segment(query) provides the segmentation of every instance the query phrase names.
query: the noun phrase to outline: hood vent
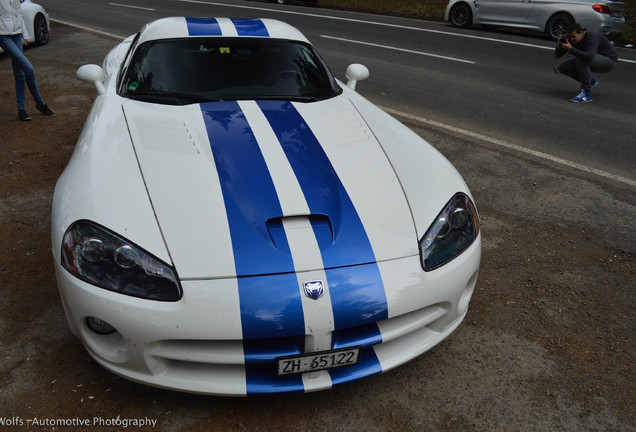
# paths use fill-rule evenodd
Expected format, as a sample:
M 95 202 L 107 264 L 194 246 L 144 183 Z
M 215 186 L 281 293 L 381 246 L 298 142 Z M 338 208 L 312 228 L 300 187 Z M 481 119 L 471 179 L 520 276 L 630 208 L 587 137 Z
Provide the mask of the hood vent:
M 272 242 L 276 248 L 283 247 L 287 247 L 287 243 L 283 224 L 284 220 L 307 219 L 312 228 L 317 240 L 320 250 L 325 250 L 333 244 L 334 240 L 334 234 L 332 225 L 328 216 L 324 215 L 312 214 L 313 215 L 303 216 L 280 217 L 269 219 L 266 223 L 268 232 Z

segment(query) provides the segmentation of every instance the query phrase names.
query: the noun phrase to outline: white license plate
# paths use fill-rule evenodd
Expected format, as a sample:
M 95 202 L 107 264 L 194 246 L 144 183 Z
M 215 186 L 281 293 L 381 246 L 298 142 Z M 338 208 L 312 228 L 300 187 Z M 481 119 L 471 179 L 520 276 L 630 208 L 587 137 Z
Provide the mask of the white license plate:
M 277 359 L 278 369 L 278 375 L 285 375 L 324 370 L 334 368 L 359 364 L 359 359 L 360 347 L 318 352 L 294 356 L 282 357 Z

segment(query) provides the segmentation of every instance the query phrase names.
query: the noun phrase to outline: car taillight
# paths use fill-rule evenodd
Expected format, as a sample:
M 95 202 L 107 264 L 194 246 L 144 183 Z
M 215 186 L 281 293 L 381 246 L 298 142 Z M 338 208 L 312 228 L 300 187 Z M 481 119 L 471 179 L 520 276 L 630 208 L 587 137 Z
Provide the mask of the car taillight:
M 611 8 L 609 6 L 600 4 L 597 4 L 592 6 L 595 11 L 599 13 L 612 15 L 613 12 Z

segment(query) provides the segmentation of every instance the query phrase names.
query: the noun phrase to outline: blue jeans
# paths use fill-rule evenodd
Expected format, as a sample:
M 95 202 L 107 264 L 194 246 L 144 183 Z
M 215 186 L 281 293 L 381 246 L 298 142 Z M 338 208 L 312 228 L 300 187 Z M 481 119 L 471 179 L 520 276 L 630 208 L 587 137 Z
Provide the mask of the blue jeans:
M 23 53 L 23 37 L 21 33 L 14 35 L 0 35 L 0 47 L 11 57 L 15 80 L 15 84 L 17 99 L 17 109 L 22 111 L 25 107 L 25 84 L 27 85 L 34 100 L 38 104 L 44 103 L 37 87 L 34 68 Z
M 558 71 L 581 83 L 581 89 L 590 90 L 591 86 L 591 72 L 606 73 L 612 70 L 615 64 L 614 60 L 599 54 L 596 54 L 591 63 L 587 63 L 578 58 L 571 58 L 558 65 Z

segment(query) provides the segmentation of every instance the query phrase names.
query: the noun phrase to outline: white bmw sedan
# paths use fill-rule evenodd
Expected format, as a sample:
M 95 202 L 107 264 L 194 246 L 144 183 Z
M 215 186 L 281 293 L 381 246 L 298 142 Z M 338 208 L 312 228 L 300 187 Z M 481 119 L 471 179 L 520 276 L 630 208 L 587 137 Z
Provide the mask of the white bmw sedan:
M 452 164 L 420 137 L 355 92 L 356 83 L 369 75 L 366 67 L 354 64 L 347 69 L 348 84 L 336 80 L 309 41 L 295 28 L 275 20 L 177 17 L 154 21 L 113 49 L 101 65 L 86 65 L 78 70 L 78 78 L 93 84 L 98 94 L 73 154 L 55 189 L 52 219 L 53 254 L 60 293 L 70 328 L 97 362 L 114 373 L 148 385 L 190 392 L 221 395 L 315 391 L 395 368 L 429 350 L 455 330 L 465 316 L 477 280 L 481 243 L 478 214 L 468 188 Z

